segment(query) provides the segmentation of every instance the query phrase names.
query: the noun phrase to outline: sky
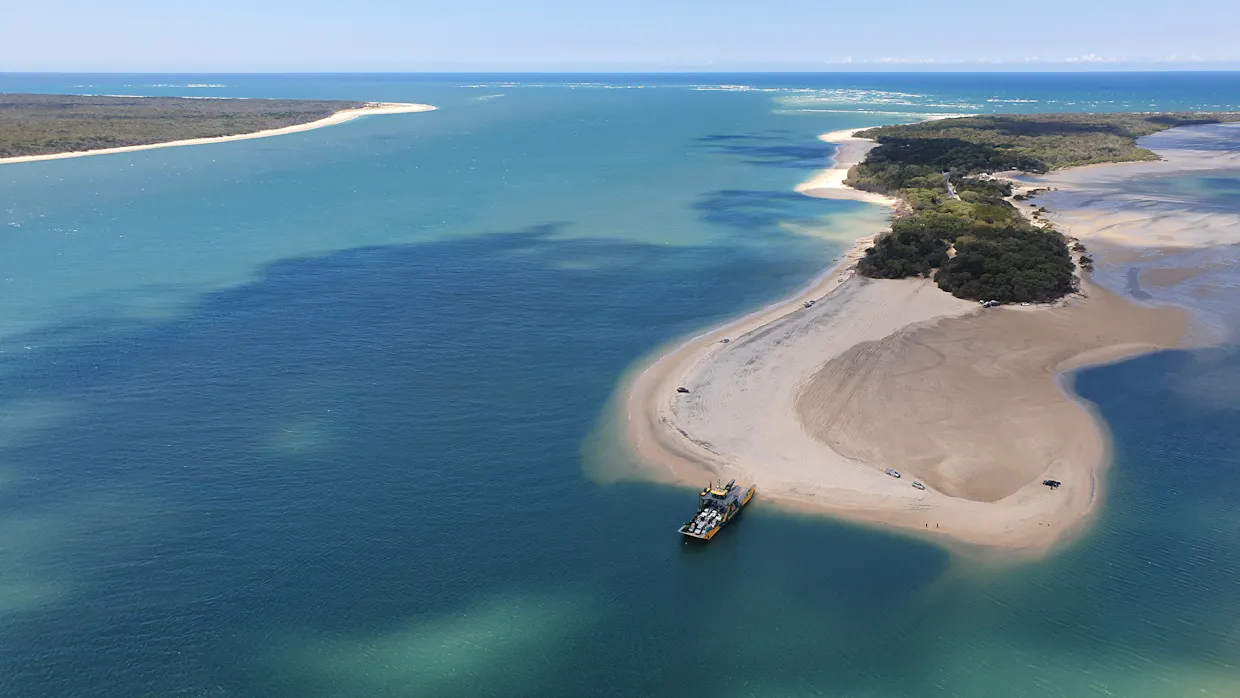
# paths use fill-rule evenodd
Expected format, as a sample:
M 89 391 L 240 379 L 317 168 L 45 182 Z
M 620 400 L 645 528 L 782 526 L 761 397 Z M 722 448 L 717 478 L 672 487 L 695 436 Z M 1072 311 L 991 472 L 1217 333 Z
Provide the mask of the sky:
M 1240 69 L 1240 0 L 987 0 L 895 0 L 839 2 L 827 0 L 405 0 L 0 0 L 0 22 L 5 28 L 0 47 L 0 72 L 54 71 L 75 72 L 670 71 L 807 70 L 814 71 Z

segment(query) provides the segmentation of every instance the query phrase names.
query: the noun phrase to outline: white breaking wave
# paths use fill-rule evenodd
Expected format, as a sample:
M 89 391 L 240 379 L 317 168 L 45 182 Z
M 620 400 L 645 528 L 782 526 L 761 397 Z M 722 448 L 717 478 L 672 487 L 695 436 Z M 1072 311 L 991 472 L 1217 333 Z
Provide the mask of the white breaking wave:
M 593 89 L 644 89 L 662 86 L 634 84 L 615 84 L 580 82 L 546 83 L 498 82 L 486 83 L 462 85 L 463 88 L 479 89 L 541 88 Z
M 864 114 L 894 116 L 901 116 L 925 118 L 938 118 L 971 116 L 976 114 L 968 112 L 935 112 L 913 111 L 898 111 L 863 109 L 781 109 L 774 112 L 783 114 L 792 113 L 830 113 L 853 114 Z

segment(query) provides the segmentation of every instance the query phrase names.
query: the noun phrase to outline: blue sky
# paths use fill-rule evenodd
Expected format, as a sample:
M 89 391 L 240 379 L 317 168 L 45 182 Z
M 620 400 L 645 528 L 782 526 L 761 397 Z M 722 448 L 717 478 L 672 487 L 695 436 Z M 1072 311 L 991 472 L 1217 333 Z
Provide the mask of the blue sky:
M 401 0 L 213 0 L 4 0 L 0 18 L 6 28 L 0 47 L 0 71 L 188 71 L 683 70 L 973 70 L 1240 69 L 1240 0 L 987 0 L 895 0 L 840 2 L 829 0 Z

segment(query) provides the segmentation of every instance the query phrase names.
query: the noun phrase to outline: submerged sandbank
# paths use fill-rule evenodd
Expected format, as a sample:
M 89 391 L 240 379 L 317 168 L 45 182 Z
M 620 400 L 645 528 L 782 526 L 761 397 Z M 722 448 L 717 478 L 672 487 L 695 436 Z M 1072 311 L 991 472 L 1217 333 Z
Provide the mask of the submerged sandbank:
M 1191 201 L 1173 191 L 1152 191 L 1141 186 L 1144 181 L 1182 175 L 1201 175 L 1213 172 L 1240 172 L 1240 123 L 1181 127 L 1140 139 L 1138 144 L 1154 149 L 1162 159 L 1158 161 L 1094 165 L 1052 172 L 1045 175 L 1023 178 L 1033 188 L 1052 188 L 1056 190 L 1035 199 L 1035 203 L 1047 205 L 1052 219 L 1078 237 L 1137 248 L 1194 248 L 1240 244 L 1240 214 L 1227 210 L 1195 208 Z
M 130 146 L 81 151 L 0 158 L 0 164 L 10 164 L 140 151 L 149 149 L 217 143 L 283 135 L 300 132 L 347 122 L 360 117 L 374 115 L 426 112 L 436 110 L 434 106 L 425 104 L 405 103 L 375 103 L 359 108 L 342 110 L 322 119 L 302 124 L 254 132 L 215 137 L 197 138 Z
M 698 486 L 704 479 L 735 478 L 756 483 L 764 500 L 854 520 L 943 535 L 962 542 L 1005 549 L 1044 550 L 1073 531 L 1098 502 L 1108 450 L 1105 428 L 1087 407 L 1064 390 L 1064 372 L 1189 343 L 1192 315 L 1180 308 L 1142 306 L 1085 281 L 1082 291 L 1054 305 L 987 309 L 944 293 L 928 280 L 874 280 L 857 277 L 851 269 L 870 241 L 860 240 L 839 267 L 797 297 L 694 338 L 662 356 L 631 381 L 623 408 L 628 442 L 658 475 Z M 797 188 L 803 193 L 834 198 L 864 198 L 842 184 L 846 171 L 870 149 L 849 131 L 823 136 L 845 144 L 835 166 Z M 1050 491 L 1041 480 L 1058 479 L 1064 486 Z M 899 480 L 883 473 L 887 467 L 903 472 Z M 910 487 L 915 478 L 925 483 L 925 491 Z

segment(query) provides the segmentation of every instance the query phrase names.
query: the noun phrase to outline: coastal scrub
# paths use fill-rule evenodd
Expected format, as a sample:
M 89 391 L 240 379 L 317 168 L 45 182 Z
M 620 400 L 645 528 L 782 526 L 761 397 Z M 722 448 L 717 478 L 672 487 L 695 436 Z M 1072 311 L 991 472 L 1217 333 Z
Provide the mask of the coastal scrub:
M 1240 113 L 1177 113 L 1173 114 L 1063 114 L 974 116 L 875 128 L 856 134 L 879 142 L 862 162 L 850 170 L 845 185 L 896 198 L 901 203 L 890 233 L 879 237 L 857 266 L 862 275 L 878 278 L 933 277 L 939 287 L 960 298 L 1006 302 L 1053 301 L 1075 289 L 1074 266 L 1065 238 L 1044 221 L 1030 222 L 1011 204 L 1011 183 L 991 178 L 990 173 L 1013 170 L 1041 174 L 1053 169 L 1108 162 L 1158 160 L 1157 154 L 1136 145 L 1136 138 L 1176 126 L 1240 120 Z
M 178 97 L 131 97 L 23 94 L 0 94 L 0 158 L 99 150 L 202 138 L 212 138 L 277 129 L 319 121 L 344 110 L 364 108 L 364 102 L 327 100 L 241 99 L 194 99 Z

